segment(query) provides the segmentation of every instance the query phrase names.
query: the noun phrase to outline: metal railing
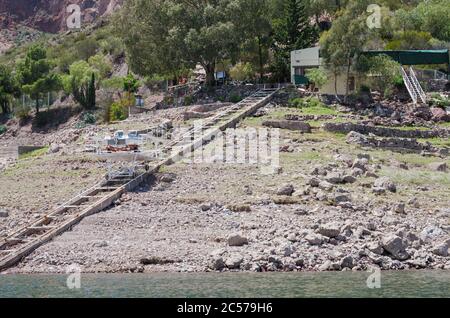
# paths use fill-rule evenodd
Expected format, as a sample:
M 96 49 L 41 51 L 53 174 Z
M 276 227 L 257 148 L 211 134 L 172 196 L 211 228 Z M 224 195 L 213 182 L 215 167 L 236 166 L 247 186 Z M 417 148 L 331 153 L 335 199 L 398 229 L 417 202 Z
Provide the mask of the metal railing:
M 415 88 L 418 95 L 424 104 L 426 101 L 427 100 L 426 95 L 422 88 L 412 67 L 411 66 L 409 70 L 410 74 L 410 77 L 411 81 Z
M 416 90 L 414 88 L 413 84 L 412 84 L 408 75 L 402 66 L 401 69 L 403 79 L 409 93 L 412 99 L 414 104 L 417 104 L 418 98 Z

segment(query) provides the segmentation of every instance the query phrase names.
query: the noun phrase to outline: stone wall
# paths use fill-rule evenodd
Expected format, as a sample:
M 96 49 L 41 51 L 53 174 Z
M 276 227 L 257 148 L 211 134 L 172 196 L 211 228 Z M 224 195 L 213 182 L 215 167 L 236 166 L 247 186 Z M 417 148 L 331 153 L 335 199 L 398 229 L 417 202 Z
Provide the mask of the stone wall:
M 347 134 L 353 131 L 366 135 L 371 134 L 382 137 L 412 138 L 448 138 L 450 135 L 450 131 L 446 129 L 420 130 L 405 130 L 383 127 L 370 126 L 366 125 L 351 123 L 325 123 L 323 126 L 324 130 L 335 133 L 343 133 Z

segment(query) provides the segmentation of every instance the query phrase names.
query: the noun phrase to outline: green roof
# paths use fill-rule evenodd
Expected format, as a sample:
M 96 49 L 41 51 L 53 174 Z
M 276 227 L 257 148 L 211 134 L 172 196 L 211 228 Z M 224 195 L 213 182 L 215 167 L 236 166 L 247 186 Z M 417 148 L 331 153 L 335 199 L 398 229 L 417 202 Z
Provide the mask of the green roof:
M 437 64 L 449 64 L 449 50 L 445 49 L 446 50 L 406 50 L 384 51 L 367 51 L 362 54 L 372 56 L 380 55 L 384 54 L 389 56 L 396 61 L 403 65 L 414 65 Z

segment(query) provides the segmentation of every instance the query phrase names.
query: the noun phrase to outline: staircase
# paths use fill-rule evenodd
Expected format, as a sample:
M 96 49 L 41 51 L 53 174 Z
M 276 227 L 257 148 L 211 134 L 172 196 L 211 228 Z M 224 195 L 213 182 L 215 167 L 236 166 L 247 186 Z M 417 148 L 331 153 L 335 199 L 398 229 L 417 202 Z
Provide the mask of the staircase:
M 401 70 L 404 82 L 411 97 L 415 105 L 419 102 L 421 102 L 425 104 L 427 102 L 427 98 L 425 93 L 422 88 L 412 67 L 409 68 L 409 72 L 408 72 L 402 67 L 401 66 Z

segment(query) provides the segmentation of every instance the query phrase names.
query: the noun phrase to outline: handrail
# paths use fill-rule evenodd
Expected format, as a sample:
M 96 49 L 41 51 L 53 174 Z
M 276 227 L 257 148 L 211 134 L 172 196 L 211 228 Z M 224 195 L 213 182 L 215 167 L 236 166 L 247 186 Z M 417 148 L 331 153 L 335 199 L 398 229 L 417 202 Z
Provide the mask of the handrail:
M 410 77 L 414 86 L 415 86 L 417 92 L 423 103 L 426 103 L 426 95 L 422 88 L 412 67 L 410 67 Z
M 416 103 L 417 105 L 417 94 L 415 90 L 414 89 L 413 85 L 410 80 L 407 73 L 406 72 L 403 67 L 400 67 L 405 85 L 415 105 Z

